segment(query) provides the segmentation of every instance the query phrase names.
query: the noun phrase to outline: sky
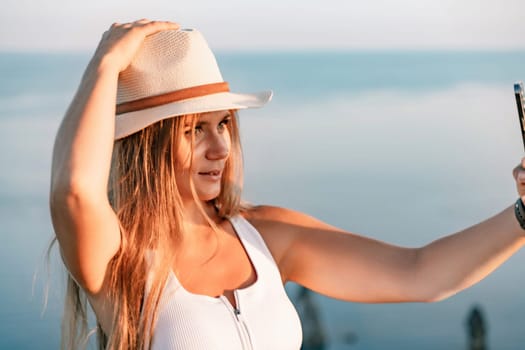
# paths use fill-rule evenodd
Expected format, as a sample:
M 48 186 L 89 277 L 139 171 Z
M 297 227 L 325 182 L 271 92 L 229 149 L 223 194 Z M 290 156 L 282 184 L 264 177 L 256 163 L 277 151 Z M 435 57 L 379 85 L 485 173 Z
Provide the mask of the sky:
M 0 51 L 93 51 L 102 33 L 114 22 L 125 22 L 141 18 L 168 19 L 181 23 L 185 27 L 197 28 L 203 32 L 214 49 L 239 50 L 250 50 L 385 49 L 403 50 L 464 49 L 495 50 L 525 50 L 525 0 L 316 0 L 221 0 L 164 1 L 160 0 L 89 0 L 85 1 L 59 0 L 2 0 L 2 10 L 0 14 Z

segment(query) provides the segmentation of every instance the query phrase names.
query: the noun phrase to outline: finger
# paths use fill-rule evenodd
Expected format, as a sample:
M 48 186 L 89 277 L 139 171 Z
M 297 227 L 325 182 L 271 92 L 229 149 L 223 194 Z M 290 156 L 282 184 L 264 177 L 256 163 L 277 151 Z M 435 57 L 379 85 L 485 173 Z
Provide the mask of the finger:
M 519 166 L 513 169 L 513 176 L 516 181 L 519 185 L 525 185 L 525 169 L 524 169 L 520 166 Z
M 137 20 L 129 23 L 131 26 L 135 27 L 141 27 L 155 21 L 152 21 L 146 18 L 142 18 L 142 19 Z
M 145 31 L 145 35 L 147 36 L 163 30 L 175 30 L 180 29 L 180 25 L 178 23 L 166 21 L 151 21 L 149 22 L 144 24 L 143 27 Z
M 153 22 L 152 21 L 146 18 L 144 18 L 130 22 L 125 23 L 118 25 L 121 26 L 127 29 L 135 27 L 140 27 L 151 22 Z
M 521 170 L 519 170 L 517 175 L 516 180 L 520 185 L 525 185 L 525 171 Z

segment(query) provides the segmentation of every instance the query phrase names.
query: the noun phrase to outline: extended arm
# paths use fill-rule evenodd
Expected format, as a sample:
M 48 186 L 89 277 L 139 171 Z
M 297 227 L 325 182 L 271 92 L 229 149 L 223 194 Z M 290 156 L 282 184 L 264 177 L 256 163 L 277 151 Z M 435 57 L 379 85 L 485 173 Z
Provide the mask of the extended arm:
M 303 214 L 279 208 L 260 207 L 251 214 L 253 223 L 259 228 L 276 259 L 284 281 L 290 280 L 328 296 L 344 300 L 374 303 L 385 302 L 434 301 L 443 299 L 481 280 L 509 257 L 525 243 L 525 231 L 519 226 L 511 207 L 484 222 L 452 235 L 440 239 L 420 248 L 403 248 L 340 230 Z

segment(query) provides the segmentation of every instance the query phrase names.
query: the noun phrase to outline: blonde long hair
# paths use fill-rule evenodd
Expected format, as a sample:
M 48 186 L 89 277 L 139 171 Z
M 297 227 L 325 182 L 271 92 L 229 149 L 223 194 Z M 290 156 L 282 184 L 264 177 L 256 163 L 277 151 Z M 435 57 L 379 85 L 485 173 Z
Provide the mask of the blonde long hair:
M 174 253 L 183 228 L 182 221 L 182 203 L 175 179 L 178 141 L 183 135 L 185 121 L 191 120 L 193 128 L 201 115 L 197 114 L 163 120 L 121 140 L 115 142 L 108 194 L 111 203 L 120 221 L 121 229 L 121 247 L 108 266 L 108 299 L 114 307 L 111 334 L 104 334 L 99 323 L 97 329 L 97 343 L 99 349 L 140 349 L 149 348 L 157 314 L 157 308 L 164 283 L 173 265 Z M 242 154 L 236 113 L 232 110 L 228 130 L 232 139 L 229 157 L 225 165 L 219 196 L 213 201 L 219 217 L 224 218 L 233 216 L 241 212 L 242 168 Z M 88 305 L 86 295 L 74 280 L 69 275 L 62 325 L 62 349 L 86 348 L 88 339 Z M 155 258 L 163 262 L 155 272 L 146 298 L 145 293 L 148 268 L 145 256 L 150 249 L 155 249 Z M 201 210 L 213 228 L 213 221 Z M 198 202 L 192 185 L 193 198 Z

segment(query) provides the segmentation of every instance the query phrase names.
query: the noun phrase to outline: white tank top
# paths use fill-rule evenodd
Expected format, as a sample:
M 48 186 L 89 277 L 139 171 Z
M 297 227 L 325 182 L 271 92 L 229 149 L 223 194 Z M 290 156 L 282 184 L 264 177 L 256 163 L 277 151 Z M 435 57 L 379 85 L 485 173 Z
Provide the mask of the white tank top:
M 233 291 L 237 307 L 236 310 L 225 296 L 215 297 L 192 293 L 184 289 L 172 271 L 169 275 L 160 302 L 157 322 L 152 339 L 152 350 L 267 350 L 297 350 L 301 347 L 302 337 L 301 324 L 297 313 L 285 292 L 277 265 L 258 231 L 244 217 L 238 216 L 230 220 L 256 271 L 257 279 L 251 286 Z

